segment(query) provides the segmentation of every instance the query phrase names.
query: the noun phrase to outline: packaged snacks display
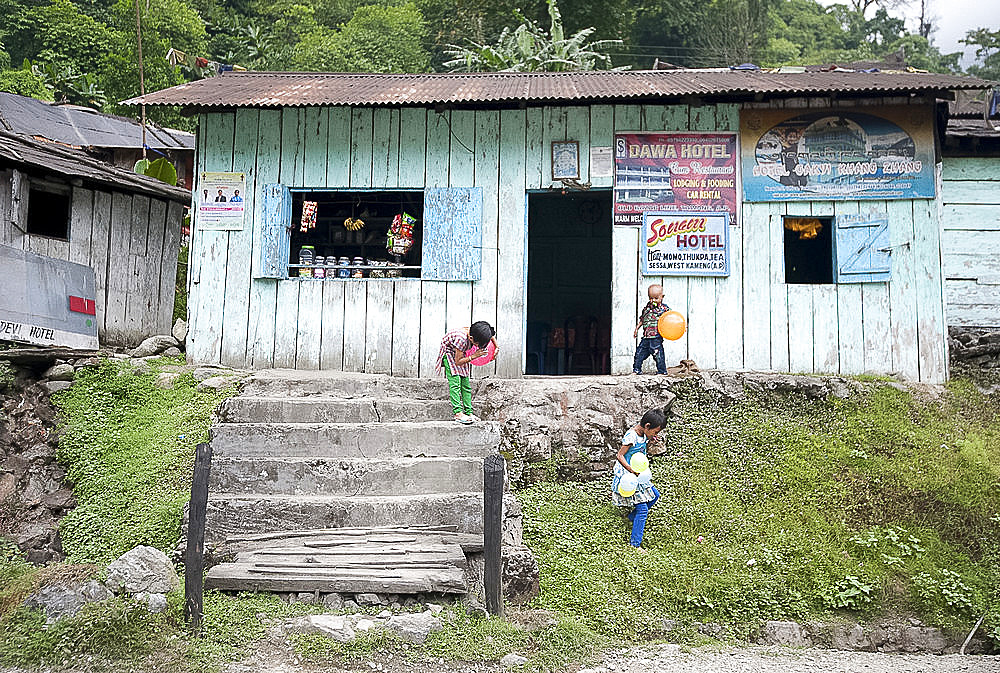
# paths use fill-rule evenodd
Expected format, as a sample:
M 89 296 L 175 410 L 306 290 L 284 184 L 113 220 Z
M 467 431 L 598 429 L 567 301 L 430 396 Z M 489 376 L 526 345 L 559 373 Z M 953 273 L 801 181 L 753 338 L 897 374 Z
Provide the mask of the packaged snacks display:
M 317 221 L 318 202 L 314 201 L 303 201 L 301 218 L 300 223 L 300 231 L 304 233 L 310 230 L 315 229 Z
M 395 216 L 393 220 L 388 233 L 386 246 L 388 251 L 392 254 L 401 256 L 408 253 L 413 244 L 413 228 L 417 221 L 414 217 L 404 212 Z

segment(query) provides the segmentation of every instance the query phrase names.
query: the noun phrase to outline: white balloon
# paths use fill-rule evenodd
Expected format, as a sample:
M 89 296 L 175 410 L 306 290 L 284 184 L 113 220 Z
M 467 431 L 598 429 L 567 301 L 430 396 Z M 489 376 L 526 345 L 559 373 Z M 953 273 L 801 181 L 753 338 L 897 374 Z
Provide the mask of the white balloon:
M 620 494 L 626 497 L 634 493 L 638 484 L 638 476 L 629 472 L 624 474 L 619 481 L 618 490 Z
M 637 485 L 643 485 L 650 484 L 652 476 L 651 470 L 647 468 L 636 477 L 637 481 Z

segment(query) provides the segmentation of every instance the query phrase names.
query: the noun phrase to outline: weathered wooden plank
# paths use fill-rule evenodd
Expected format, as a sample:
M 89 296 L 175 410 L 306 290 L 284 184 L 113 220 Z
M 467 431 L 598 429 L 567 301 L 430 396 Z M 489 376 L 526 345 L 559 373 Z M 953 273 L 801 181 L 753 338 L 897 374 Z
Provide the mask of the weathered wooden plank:
M 277 295 L 275 313 L 275 333 L 273 366 L 277 368 L 294 368 L 296 361 L 297 326 L 300 315 L 299 308 L 299 292 L 302 282 L 296 279 L 277 281 Z
M 111 234 L 109 247 L 108 290 L 106 309 L 106 338 L 109 343 L 116 345 L 129 345 L 126 318 L 126 309 L 127 293 L 131 280 L 132 267 L 129 260 L 130 231 L 132 200 L 131 195 L 115 191 L 112 195 L 111 226 Z
M 916 291 L 919 380 L 928 383 L 942 383 L 948 380 L 947 333 L 944 311 L 944 285 L 941 262 L 940 229 L 938 219 L 937 203 L 933 200 L 913 200 L 914 252 Z
M 91 238 L 91 266 L 95 269 L 96 311 L 96 318 L 99 330 L 99 340 L 103 343 L 105 339 L 108 287 L 108 267 L 110 263 L 110 257 L 108 253 L 110 244 L 112 201 L 111 193 L 104 191 L 95 191 L 94 202 L 93 228 Z
M 771 308 L 770 324 L 771 338 L 771 371 L 788 372 L 790 360 L 789 343 L 791 334 L 788 301 L 788 286 L 785 282 L 784 253 L 784 238 L 783 217 L 787 204 L 773 204 L 763 204 L 769 210 L 769 223 L 768 227 L 769 241 L 770 304 Z
M 299 187 L 304 186 L 305 128 L 304 118 L 305 114 L 305 108 L 297 107 L 283 107 L 281 111 L 281 120 L 279 182 L 290 187 Z
M 741 210 L 741 224 L 730 232 L 734 237 L 742 234 L 743 246 L 743 339 L 745 367 L 752 370 L 767 371 L 771 365 L 771 337 L 770 318 L 771 310 L 770 243 L 768 231 L 770 224 L 770 207 L 766 204 L 743 203 Z
M 425 147 L 427 140 L 426 130 L 428 113 L 425 108 L 401 108 L 400 115 L 399 179 L 398 183 L 400 187 L 420 188 L 424 187 L 425 163 Z
M 590 129 L 589 144 L 590 148 L 601 147 L 611 150 L 613 144 L 614 108 L 609 105 L 595 105 L 590 107 Z M 606 187 L 612 187 L 613 176 L 593 177 L 588 155 L 581 154 L 581 162 L 586 162 L 588 167 L 588 175 L 593 188 Z
M 80 187 L 74 187 L 72 194 L 70 229 L 70 253 L 68 259 L 73 262 L 87 265 L 91 265 L 91 235 L 93 226 L 94 206 L 94 191 Z M 4 216 L 0 212 L 0 220 Z M 0 222 L 0 227 L 4 226 Z
M 942 224 L 945 231 L 951 233 L 956 233 L 970 231 L 1000 231 L 1000 204 L 950 204 L 946 202 L 942 209 Z M 1000 183 L 998 183 L 997 192 L 997 197 L 1000 201 Z
M 740 228 L 729 225 L 730 276 L 713 278 L 716 297 L 715 322 L 715 350 L 716 368 L 727 370 L 744 370 L 743 339 L 745 328 L 743 321 L 743 245 Z
M 203 167 L 199 159 L 194 171 L 194 187 L 192 195 L 188 260 L 187 292 L 188 292 L 187 310 L 188 333 L 186 351 L 188 360 L 193 362 L 193 343 L 195 339 L 195 330 L 198 323 L 198 306 L 202 245 L 201 236 L 195 204 L 195 195 L 201 193 L 202 173 Z M 205 135 L 207 115 L 203 114 L 198 116 L 196 139 L 196 157 L 204 157 L 206 141 Z
M 171 201 L 166 203 L 166 211 L 163 234 L 163 244 L 161 256 L 161 275 L 159 281 L 160 312 L 159 319 L 160 323 L 172 327 L 173 319 L 173 314 L 179 258 L 183 212 L 183 206 L 179 203 Z
M 369 108 L 351 108 L 351 145 L 350 168 L 350 186 L 366 188 L 371 186 L 373 166 L 373 110 Z
M 687 105 L 666 105 L 664 106 L 659 106 L 658 114 L 655 118 L 652 114 L 647 115 L 651 130 L 669 132 L 684 131 L 688 130 L 689 122 L 689 110 Z
M 998 232 L 988 231 L 966 231 L 960 236 L 951 235 L 951 231 L 945 239 L 947 246 L 944 250 L 945 254 L 986 252 L 996 254 L 996 246 L 998 239 Z
M 136 194 L 132 196 L 132 214 L 129 226 L 129 251 L 127 264 L 131 279 L 126 290 L 125 327 L 128 343 L 137 344 L 149 334 L 145 333 L 145 318 L 149 309 L 150 272 L 147 252 L 150 200 L 148 196 Z
M 631 372 L 636 348 L 636 340 L 633 335 L 640 308 L 645 302 L 647 281 L 639 273 L 639 254 L 640 228 L 631 226 L 612 225 L 612 316 L 617 317 L 612 322 L 611 367 L 612 374 L 623 374 Z M 637 131 L 641 123 L 638 106 L 616 105 L 614 109 L 614 132 Z M 667 304 L 686 315 L 686 288 L 682 298 L 675 288 L 665 288 Z M 638 302 L 641 293 L 642 305 Z M 676 345 L 686 347 L 686 343 Z
M 424 187 L 444 187 L 449 185 L 449 178 L 448 171 L 449 167 L 451 139 L 449 126 L 451 111 L 438 112 L 428 111 L 427 115 L 425 160 L 424 173 L 425 178 Z
M 315 370 L 320 368 L 322 332 L 323 292 L 324 281 L 314 280 L 299 281 L 298 314 L 296 340 L 295 369 Z
M 839 372 L 846 375 L 861 374 L 865 372 L 864 352 L 865 346 L 863 324 L 864 316 L 863 291 L 860 283 L 844 283 L 836 286 L 837 294 L 837 329 L 839 336 Z M 833 205 L 835 216 L 859 214 L 859 204 L 855 201 L 838 203 Z
M 394 281 L 369 281 L 367 289 L 367 299 L 364 353 L 364 372 L 388 374 L 392 372 L 392 359 L 393 319 L 393 295 Z
M 699 106 L 691 106 L 689 113 L 690 125 L 690 130 L 695 131 L 715 131 L 717 124 L 716 109 L 716 105 L 703 105 Z
M 789 328 L 789 370 L 793 373 L 808 373 L 816 371 L 813 360 L 814 354 L 813 291 L 815 286 L 802 284 L 788 284 L 787 289 L 787 297 Z
M 472 285 L 472 306 L 476 320 L 485 320 L 497 328 L 498 243 L 499 195 L 499 110 L 481 110 L 476 112 L 474 185 L 483 189 L 482 257 L 481 278 Z M 496 363 L 492 362 L 477 369 L 477 376 L 491 376 L 496 374 Z
M 690 277 L 688 281 L 687 334 L 688 357 L 696 362 L 701 369 L 716 369 L 716 335 L 717 305 L 716 282 L 714 278 Z
M 260 271 L 254 267 L 259 261 L 251 258 L 251 276 L 247 330 L 247 352 L 248 364 L 253 368 L 272 367 L 273 363 L 276 325 L 275 321 L 278 281 L 274 279 L 256 278 Z M 263 215 L 263 200 L 259 195 L 264 185 L 277 183 L 280 179 L 279 162 L 275 159 L 281 156 L 281 110 L 262 110 L 258 114 L 257 160 L 254 169 L 254 220 L 259 220 Z M 347 155 L 338 162 L 330 161 L 330 170 L 341 169 L 347 175 Z
M 543 151 L 544 121 L 543 108 L 528 108 L 524 113 L 525 117 L 524 160 L 525 189 L 540 189 L 547 185 L 547 177 L 550 173 L 550 169 L 546 167 L 549 161 L 547 156 Z
M 838 308 L 838 285 L 813 285 L 813 320 L 814 352 L 813 356 L 814 372 L 829 374 L 838 374 L 840 369 L 839 352 L 840 342 Z
M 943 253 L 942 257 L 944 273 L 947 279 L 962 279 L 967 280 L 1000 278 L 1000 258 L 992 254 L 969 252 L 947 252 L 948 232 L 943 232 Z M 998 246 L 1000 246 L 1000 237 L 998 237 Z M 990 249 L 1000 250 L 1000 247 Z
M 327 184 L 329 116 L 326 108 L 318 107 L 306 107 L 303 114 L 304 140 L 303 175 L 303 185 L 309 187 L 319 187 Z M 255 149 L 256 129 L 254 129 L 254 135 L 250 142 L 243 143 L 243 147 Z M 237 122 L 238 128 L 240 123 L 240 110 L 237 110 Z M 252 124 L 256 125 L 258 119 L 254 118 Z M 247 138 L 241 135 L 237 131 L 237 137 Z M 255 112 L 255 110 L 249 109 L 247 111 Z
M 326 187 L 348 187 L 350 183 L 351 132 L 351 109 L 344 107 L 327 107 L 328 119 L 327 152 L 326 167 Z
M 541 150 L 542 172 L 542 187 L 548 187 L 554 184 L 558 185 L 553 176 L 552 169 L 552 142 L 568 140 L 567 133 L 567 120 L 566 107 L 544 107 L 543 112 L 543 132 Z
M 456 187 L 465 187 L 472 186 L 474 181 L 475 159 L 475 135 L 476 131 L 475 110 L 453 110 L 451 114 L 451 140 L 449 148 L 449 186 Z
M 524 111 L 506 110 L 500 113 L 500 163 L 499 184 L 505 187 L 501 190 L 498 226 L 498 277 L 504 280 L 498 284 L 498 298 L 497 321 L 503 332 L 503 351 L 497 359 L 497 375 L 506 378 L 522 377 L 524 356 L 526 254 L 527 227 L 526 175 L 525 132 L 526 116 Z
M 1000 181 L 1000 168 L 994 158 L 984 157 L 945 157 L 942 163 L 942 176 L 944 183 L 943 197 L 947 194 L 948 182 L 953 181 L 973 180 L 986 181 Z
M 343 346 L 345 314 L 344 293 L 345 284 L 342 282 L 326 281 L 320 284 L 323 286 L 320 369 L 339 371 L 343 369 Z
M 226 292 L 223 304 L 223 332 L 221 350 L 221 360 L 223 364 L 235 367 L 246 367 L 252 359 L 248 342 L 251 296 L 251 277 L 254 228 L 251 213 L 255 213 L 257 200 L 256 167 L 258 148 L 257 140 L 260 135 L 260 111 L 252 108 L 239 108 L 235 114 L 235 137 L 241 140 L 234 146 L 233 171 L 245 173 L 246 179 L 246 192 L 244 198 L 244 229 L 229 231 L 229 248 L 226 273 Z M 311 138 L 306 145 L 306 152 L 315 152 L 319 142 Z
M 392 352 L 391 373 L 396 376 L 415 377 L 419 376 L 419 364 L 421 333 L 420 311 L 421 299 L 421 283 L 413 281 L 400 280 L 394 282 L 392 324 Z
M 398 182 L 399 146 L 399 111 L 386 108 L 376 108 L 373 112 L 373 151 L 372 186 L 376 188 L 394 187 Z
M 343 570 L 337 574 L 317 572 L 311 576 L 303 569 L 288 573 L 281 573 L 274 569 L 267 573 L 243 564 L 219 564 L 210 569 L 205 580 L 205 587 L 223 590 L 247 590 L 287 592 L 311 591 L 353 593 L 389 593 L 406 594 L 431 592 L 452 593 L 463 593 L 467 591 L 463 570 L 459 568 L 426 570 L 401 568 L 393 571 Z
M 590 144 L 590 121 L 589 108 L 582 106 L 573 106 L 565 108 L 566 129 L 565 133 L 567 140 L 574 140 L 578 142 L 578 182 L 585 183 L 590 180 L 589 166 Z
M 720 103 L 715 106 L 716 112 L 716 123 L 715 130 L 722 132 L 737 132 L 739 128 L 739 104 L 733 103 L 728 104 Z
M 146 335 L 170 333 L 170 319 L 163 320 L 162 301 L 170 304 L 172 314 L 173 294 L 161 298 L 160 289 L 164 264 L 169 265 L 169 260 L 165 260 L 163 249 L 167 210 L 167 203 L 159 198 L 151 198 L 149 207 L 146 270 L 146 310 L 142 321 Z M 171 267 L 176 271 L 176 256 Z
M 425 281 L 421 284 L 420 325 L 419 377 L 430 378 L 437 376 L 436 370 L 438 365 L 437 358 L 440 347 L 440 342 L 446 331 L 446 293 L 447 283 L 436 281 Z
M 997 184 L 993 182 L 971 179 L 969 180 L 952 180 L 945 183 L 942 187 L 942 201 L 949 204 L 997 204 Z
M 343 370 L 353 372 L 363 372 L 365 365 L 365 350 L 367 315 L 367 282 L 360 280 L 344 281 L 344 301 Z
M 891 201 L 884 204 L 889 220 L 891 249 L 891 279 L 889 285 L 891 360 L 882 365 L 883 372 L 886 364 L 891 364 L 891 370 L 898 373 L 908 380 L 919 380 L 916 290 L 915 246 L 912 207 L 912 201 Z

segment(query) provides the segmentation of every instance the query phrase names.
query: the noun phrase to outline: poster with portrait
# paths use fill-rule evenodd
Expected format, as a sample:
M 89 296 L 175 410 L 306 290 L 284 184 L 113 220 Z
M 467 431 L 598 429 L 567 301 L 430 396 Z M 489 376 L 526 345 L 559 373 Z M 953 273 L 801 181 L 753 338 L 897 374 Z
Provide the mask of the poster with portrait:
M 640 243 L 643 275 L 666 276 L 726 276 L 730 274 L 728 213 L 684 212 L 652 212 L 643 213 L 642 239 Z
M 728 212 L 733 223 L 737 213 L 737 147 L 736 134 L 687 132 L 681 133 L 658 132 L 654 133 L 619 133 L 615 135 L 614 224 L 642 225 L 644 212 L 698 211 L 703 212 Z
M 196 226 L 204 230 L 243 230 L 244 218 L 246 187 L 246 177 L 244 173 L 226 172 L 201 172 L 197 194 L 197 207 Z
M 933 109 L 929 106 L 887 106 L 868 110 L 862 108 L 814 110 L 764 109 L 742 110 L 740 115 L 743 199 L 750 202 L 844 199 L 902 199 L 935 198 Z

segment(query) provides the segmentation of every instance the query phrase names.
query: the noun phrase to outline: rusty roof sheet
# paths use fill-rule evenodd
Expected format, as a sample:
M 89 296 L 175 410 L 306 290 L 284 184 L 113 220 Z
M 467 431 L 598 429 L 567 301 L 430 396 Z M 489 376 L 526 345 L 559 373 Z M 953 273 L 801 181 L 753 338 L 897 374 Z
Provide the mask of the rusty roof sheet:
M 90 183 L 97 183 L 111 186 L 122 191 L 135 192 L 168 199 L 184 204 L 190 203 L 190 193 L 183 189 L 171 186 L 156 179 L 94 159 L 84 152 L 52 142 L 37 140 L 0 130 L 0 165 L 11 165 L 28 166 L 42 171 L 80 179 Z
M 855 95 L 864 94 L 891 95 L 987 88 L 992 83 L 965 76 L 902 72 L 802 72 L 707 70 L 607 71 L 552 73 L 451 73 L 399 74 L 230 72 L 133 98 L 125 104 L 172 105 L 203 107 L 270 107 L 330 105 L 367 106 L 510 104 L 528 103 L 543 104 L 579 101 L 606 101 L 686 97 L 749 98 L 840 94 Z

